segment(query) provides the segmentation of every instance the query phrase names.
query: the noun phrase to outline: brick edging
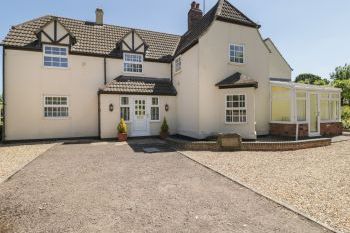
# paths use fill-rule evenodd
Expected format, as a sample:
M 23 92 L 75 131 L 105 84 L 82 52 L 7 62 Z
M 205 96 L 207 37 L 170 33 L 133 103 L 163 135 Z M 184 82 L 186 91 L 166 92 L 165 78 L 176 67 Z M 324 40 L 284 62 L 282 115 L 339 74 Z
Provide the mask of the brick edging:
M 320 139 L 314 139 L 295 141 L 273 142 L 242 142 L 240 146 L 240 151 L 288 151 L 306 149 L 319 147 L 323 147 L 331 145 L 331 138 L 322 138 Z M 167 138 L 166 141 L 170 144 L 178 149 L 182 150 L 197 151 L 222 151 L 227 149 L 222 148 L 218 142 L 212 141 L 201 141 L 191 142 Z M 236 151 L 238 150 L 228 150 L 229 151 Z

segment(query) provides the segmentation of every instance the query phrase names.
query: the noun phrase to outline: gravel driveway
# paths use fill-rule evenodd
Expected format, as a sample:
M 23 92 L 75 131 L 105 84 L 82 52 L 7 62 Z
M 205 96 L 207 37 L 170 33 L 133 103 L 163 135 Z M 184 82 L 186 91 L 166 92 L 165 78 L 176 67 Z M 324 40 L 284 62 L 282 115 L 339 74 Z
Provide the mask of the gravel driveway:
M 243 183 L 257 191 L 278 201 L 285 203 L 306 214 L 336 229 L 346 232 L 350 232 L 350 141 L 335 143 L 328 147 L 309 149 L 289 152 L 183 152 L 189 157 L 236 181 Z
M 39 143 L 35 144 L 0 144 L 0 183 L 12 175 L 31 161 L 44 152 L 55 145 L 54 143 Z
M 235 232 L 239 233 L 286 232 L 329 232 L 320 226 L 272 202 L 171 150 L 164 146 L 155 145 L 163 150 L 159 153 L 147 154 L 142 152 L 142 145 L 134 144 L 130 145 L 111 143 L 93 143 L 93 144 L 59 145 L 46 152 L 8 180 L 0 185 L 0 232 L 124 232 Z

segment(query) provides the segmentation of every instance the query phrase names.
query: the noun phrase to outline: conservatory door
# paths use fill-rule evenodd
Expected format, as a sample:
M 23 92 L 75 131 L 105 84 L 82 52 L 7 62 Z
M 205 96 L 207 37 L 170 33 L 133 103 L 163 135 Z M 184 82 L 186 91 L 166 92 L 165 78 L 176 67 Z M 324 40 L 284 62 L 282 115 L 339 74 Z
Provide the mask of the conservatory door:
M 320 134 L 320 118 L 319 101 L 319 97 L 317 93 L 310 93 L 309 97 L 310 105 L 309 103 L 310 110 L 309 129 L 309 135 L 312 136 L 319 136 Z

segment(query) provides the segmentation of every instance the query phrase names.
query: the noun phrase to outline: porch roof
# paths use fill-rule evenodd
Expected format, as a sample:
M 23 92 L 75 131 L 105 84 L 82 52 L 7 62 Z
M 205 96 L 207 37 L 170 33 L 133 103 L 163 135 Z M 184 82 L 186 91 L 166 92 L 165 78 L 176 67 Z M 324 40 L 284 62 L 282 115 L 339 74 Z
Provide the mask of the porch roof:
M 176 96 L 177 92 L 170 79 L 154 78 L 149 77 L 145 77 L 125 76 L 121 75 L 116 78 L 109 83 L 103 88 L 99 90 L 99 94 L 122 94 L 145 95 L 157 95 L 172 96 Z
M 320 91 L 337 92 L 341 92 L 341 90 L 340 88 L 336 88 L 329 86 L 325 86 L 306 84 L 292 82 L 278 81 L 270 81 L 270 84 L 274 86 L 287 87 L 287 88 L 303 90 L 310 91 Z
M 224 79 L 216 84 L 220 89 L 231 88 L 238 88 L 249 87 L 253 87 L 257 88 L 258 86 L 258 82 L 251 78 L 238 72 L 237 72 L 232 75 Z

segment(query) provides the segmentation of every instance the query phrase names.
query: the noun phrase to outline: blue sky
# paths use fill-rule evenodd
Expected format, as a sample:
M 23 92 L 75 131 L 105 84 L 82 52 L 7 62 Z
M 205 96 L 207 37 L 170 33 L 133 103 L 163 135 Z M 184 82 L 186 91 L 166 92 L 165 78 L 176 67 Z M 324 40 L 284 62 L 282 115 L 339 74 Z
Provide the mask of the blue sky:
M 305 72 L 315 73 L 324 77 L 328 77 L 335 67 L 350 62 L 350 31 L 348 27 L 350 20 L 350 0 L 344 0 L 322 1 L 318 0 L 230 0 L 230 2 L 252 19 L 262 25 L 261 32 L 264 38 L 270 36 L 290 64 L 294 68 L 293 77 Z M 0 11 L 0 38 L 3 39 L 12 25 L 18 24 L 36 17 L 48 14 L 86 20 L 95 20 L 94 12 L 96 7 L 103 8 L 105 13 L 105 23 L 153 30 L 177 34 L 185 33 L 187 26 L 187 13 L 192 0 L 80 0 L 11 0 L 7 0 L 2 3 Z M 207 11 L 215 4 L 217 0 L 206 0 Z M 0 87 L 2 93 L 2 81 Z M 201 4 L 203 0 L 198 0 Z M 0 66 L 2 70 L 2 60 Z

